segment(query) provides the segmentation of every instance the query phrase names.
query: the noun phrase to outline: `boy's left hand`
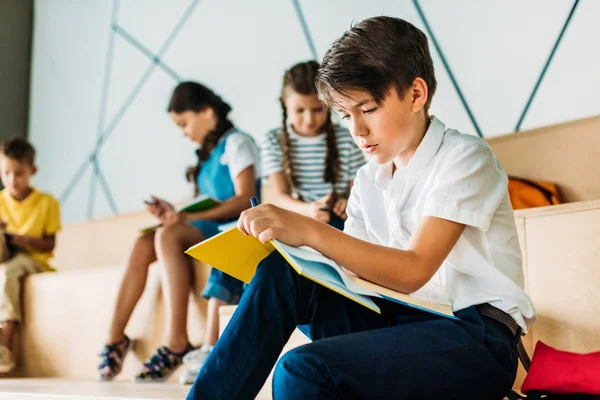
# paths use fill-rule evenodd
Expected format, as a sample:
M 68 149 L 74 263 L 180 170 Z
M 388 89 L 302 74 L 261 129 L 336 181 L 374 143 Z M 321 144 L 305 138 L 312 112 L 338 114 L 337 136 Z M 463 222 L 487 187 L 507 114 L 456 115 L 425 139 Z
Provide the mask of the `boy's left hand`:
M 238 221 L 238 229 L 246 235 L 250 234 L 258 238 L 261 242 L 266 243 L 273 239 L 275 239 L 292 246 L 300 246 L 307 245 L 308 238 L 311 231 L 311 227 L 317 224 L 323 224 L 313 219 L 291 211 L 286 210 L 270 204 L 266 204 L 248 209 L 242 213 Z
M 30 237 L 21 235 L 13 235 L 11 239 L 11 244 L 18 247 L 23 247 L 21 248 L 28 246 L 30 243 Z
M 342 219 L 345 220 L 347 219 L 346 209 L 347 207 L 348 199 L 343 198 L 339 198 L 335 203 L 333 208 L 333 212 Z

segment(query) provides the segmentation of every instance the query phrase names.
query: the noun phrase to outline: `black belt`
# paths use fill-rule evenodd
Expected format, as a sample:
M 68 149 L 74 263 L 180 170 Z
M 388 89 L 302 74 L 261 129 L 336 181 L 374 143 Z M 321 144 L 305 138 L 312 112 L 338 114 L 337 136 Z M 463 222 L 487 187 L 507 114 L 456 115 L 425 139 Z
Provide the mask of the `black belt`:
M 475 307 L 482 316 L 490 318 L 504 325 L 510 331 L 517 341 L 517 350 L 518 356 L 525 370 L 528 371 L 531 363 L 531 361 L 524 347 L 522 340 L 523 332 L 521 328 L 510 315 L 497 308 L 486 303 L 478 305 Z

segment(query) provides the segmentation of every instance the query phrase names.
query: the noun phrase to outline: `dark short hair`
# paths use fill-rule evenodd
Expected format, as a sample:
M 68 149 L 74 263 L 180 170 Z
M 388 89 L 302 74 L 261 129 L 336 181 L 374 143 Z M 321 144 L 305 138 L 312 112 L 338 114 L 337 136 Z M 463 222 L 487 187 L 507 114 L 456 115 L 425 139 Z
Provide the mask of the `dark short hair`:
M 0 144 L 0 154 L 8 158 L 16 160 L 20 162 L 27 163 L 33 166 L 35 158 L 35 150 L 33 146 L 26 139 L 20 138 L 13 138 Z
M 366 19 L 353 26 L 334 42 L 323 58 L 316 80 L 317 87 L 321 100 L 331 107 L 333 103 L 332 94 L 337 93 L 344 95 L 351 90 L 368 91 L 378 104 L 385 98 L 391 88 L 395 87 L 399 96 L 403 96 L 416 78 L 420 77 L 427 83 L 429 95 L 425 107 L 426 111 L 431 103 L 437 84 L 427 38 L 423 32 L 407 21 L 397 18 L 381 16 Z

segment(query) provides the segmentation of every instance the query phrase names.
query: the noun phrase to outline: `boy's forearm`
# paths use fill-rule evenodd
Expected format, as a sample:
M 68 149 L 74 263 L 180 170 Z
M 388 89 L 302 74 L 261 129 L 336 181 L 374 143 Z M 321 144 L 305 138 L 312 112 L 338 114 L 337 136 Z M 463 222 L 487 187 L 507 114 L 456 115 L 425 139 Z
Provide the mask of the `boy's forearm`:
M 55 244 L 55 238 L 53 237 L 40 238 L 34 237 L 29 237 L 27 247 L 35 251 L 40 252 L 50 252 L 54 250 Z
M 328 225 L 315 221 L 313 232 L 308 241 L 307 245 L 315 249 L 345 268 L 362 278 L 369 281 L 403 293 L 413 293 L 424 285 L 422 273 L 418 258 L 414 252 L 397 249 L 367 242 L 348 235 Z

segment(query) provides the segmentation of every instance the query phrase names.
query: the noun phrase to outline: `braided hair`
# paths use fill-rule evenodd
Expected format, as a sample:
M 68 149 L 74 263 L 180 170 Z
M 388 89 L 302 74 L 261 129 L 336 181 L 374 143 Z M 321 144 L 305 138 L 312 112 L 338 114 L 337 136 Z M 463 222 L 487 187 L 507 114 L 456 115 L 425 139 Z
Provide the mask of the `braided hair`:
M 293 169 L 291 158 L 291 142 L 287 124 L 288 117 L 285 102 L 285 96 L 287 92 L 292 92 L 304 95 L 316 94 L 315 80 L 319 66 L 316 61 L 307 61 L 309 62 L 298 63 L 284 73 L 280 102 L 282 110 L 282 123 L 280 141 L 283 157 L 282 161 L 285 177 L 292 193 L 294 192 L 297 184 Z M 336 132 L 331 117 L 331 113 L 328 109 L 326 123 L 320 128 L 326 135 L 326 144 L 327 148 L 324 174 L 323 178 L 325 182 L 331 183 L 335 192 L 335 186 L 339 179 L 340 167 L 340 161 L 339 152 L 336 139 Z

